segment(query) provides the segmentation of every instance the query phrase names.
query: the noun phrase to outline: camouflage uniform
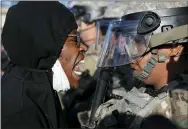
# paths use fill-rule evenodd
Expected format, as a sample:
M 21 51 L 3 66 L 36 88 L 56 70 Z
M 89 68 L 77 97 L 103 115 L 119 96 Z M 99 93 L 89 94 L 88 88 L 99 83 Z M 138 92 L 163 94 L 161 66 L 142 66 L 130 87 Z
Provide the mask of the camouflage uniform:
M 169 83 L 169 87 L 173 87 L 172 88 L 169 92 L 169 94 L 166 98 L 161 104 L 157 106 L 154 112 L 154 113 L 161 114 L 165 116 L 175 122 L 179 127 L 184 128 L 188 128 L 188 75 L 184 74 L 182 74 L 178 79 L 173 81 Z
M 179 127 L 182 128 L 188 128 L 188 79 L 188 75 L 184 74 L 183 74 L 180 76 L 175 80 L 169 83 L 166 91 L 160 92 L 157 96 L 153 97 L 146 93 L 145 94 L 145 89 L 146 88 L 142 87 L 138 89 L 134 87 L 130 92 L 120 91 L 114 91 L 114 94 L 118 94 L 119 95 L 124 96 L 124 98 L 120 100 L 118 100 L 112 99 L 101 105 L 98 109 L 95 115 L 96 123 L 97 121 L 98 125 L 103 127 L 104 128 L 114 127 L 116 125 L 120 122 L 123 126 L 120 127 L 125 127 L 129 129 L 138 129 L 143 119 L 144 118 L 150 115 L 155 114 L 161 115 L 171 120 Z M 116 118 L 113 114 L 113 113 L 116 109 L 122 116 L 122 114 L 124 115 L 123 120 L 119 121 Z
M 144 118 L 152 114 L 161 114 L 175 122 L 179 127 L 184 128 L 188 128 L 188 108 L 187 110 L 188 104 L 188 92 L 186 80 L 188 80 L 187 75 L 183 75 L 184 79 L 180 82 L 174 81 L 169 83 L 169 87 L 174 87 L 167 92 L 163 92 L 159 94 L 155 97 L 150 96 L 149 94 L 145 93 L 145 89 L 146 88 L 142 87 L 138 89 L 134 87 L 130 92 L 125 91 L 121 90 L 113 90 L 114 94 L 122 95 L 124 98 L 120 100 L 112 99 L 101 105 L 98 109 L 95 115 L 97 124 L 103 126 L 103 128 L 109 128 L 113 126 L 118 124 L 118 120 L 115 117 L 112 112 L 116 110 L 121 114 L 125 114 L 129 118 L 122 119 L 126 127 L 130 129 L 138 129 L 143 119 Z M 174 2 L 138 2 L 132 1 L 134 2 L 109 2 L 109 5 L 105 12 L 104 17 L 120 16 L 131 13 L 143 11 L 167 8 L 179 7 L 188 6 L 188 1 Z M 83 114 L 89 116 L 89 111 L 84 113 L 80 113 L 77 115 L 82 126 L 87 122 L 82 119 Z M 113 10 L 113 14 L 109 11 Z M 176 85 L 172 84 L 176 82 Z

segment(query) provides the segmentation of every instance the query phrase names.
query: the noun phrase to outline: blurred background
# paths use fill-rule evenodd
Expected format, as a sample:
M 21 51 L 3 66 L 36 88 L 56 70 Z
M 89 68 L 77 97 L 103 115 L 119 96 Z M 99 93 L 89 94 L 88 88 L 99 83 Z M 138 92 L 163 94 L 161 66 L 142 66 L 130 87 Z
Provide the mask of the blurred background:
M 112 0 L 107 1 L 103 1 L 97 0 L 98 1 L 90 0 L 62 0 L 58 2 L 60 2 L 70 9 L 74 14 L 78 24 L 78 31 L 82 32 L 81 33 L 81 36 L 86 43 L 91 47 L 86 55 L 85 59 L 80 66 L 80 73 L 81 75 L 83 71 L 88 70 L 90 75 L 93 76 L 95 72 L 96 68 L 96 63 L 98 59 L 99 54 L 104 35 L 108 26 L 108 22 L 104 22 L 104 24 L 100 24 L 100 28 L 99 25 L 97 28 L 97 21 L 100 21 L 106 19 L 110 20 L 119 18 L 124 15 L 129 13 L 143 11 L 148 10 L 152 10 L 164 8 L 179 7 L 188 5 L 188 1 L 187 0 L 171 1 L 148 1 L 146 2 L 138 0 L 134 1 Z M 8 9 L 10 7 L 16 4 L 19 1 L 1 1 L 1 32 L 3 27 Z M 9 61 L 9 60 L 7 55 L 1 43 L 1 74 L 2 76 L 4 70 L 6 70 L 6 67 Z M 96 41 L 97 38 L 100 39 L 100 43 Z

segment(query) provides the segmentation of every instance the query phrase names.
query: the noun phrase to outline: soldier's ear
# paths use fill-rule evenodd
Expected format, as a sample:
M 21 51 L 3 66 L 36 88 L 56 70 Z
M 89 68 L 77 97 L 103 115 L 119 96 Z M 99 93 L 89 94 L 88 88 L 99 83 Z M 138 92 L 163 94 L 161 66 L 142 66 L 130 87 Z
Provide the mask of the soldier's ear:
M 181 45 L 176 45 L 178 46 L 173 46 L 170 50 L 170 56 L 177 56 L 179 53 L 180 55 L 183 50 L 183 46 Z
M 170 46 L 167 47 L 158 49 L 158 52 L 160 52 L 164 54 L 168 57 L 180 57 L 178 56 L 182 53 L 183 49 L 183 46 L 181 45 L 173 45 L 175 46 L 170 47 L 172 46 L 168 47 Z M 174 59 L 177 61 L 179 58 Z

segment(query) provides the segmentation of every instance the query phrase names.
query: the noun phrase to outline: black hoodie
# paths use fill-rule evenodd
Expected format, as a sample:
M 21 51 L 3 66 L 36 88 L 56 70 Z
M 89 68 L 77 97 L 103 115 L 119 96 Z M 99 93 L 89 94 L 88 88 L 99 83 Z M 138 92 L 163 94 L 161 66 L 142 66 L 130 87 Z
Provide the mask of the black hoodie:
M 62 127 L 64 121 L 61 118 L 61 113 L 59 103 L 56 97 L 56 94 L 52 86 L 52 68 L 59 55 L 67 36 L 72 30 L 77 29 L 76 20 L 75 22 L 74 16 L 65 6 L 58 2 L 47 2 L 29 1 L 27 2 L 18 2 L 18 4 L 11 7 L 8 11 L 2 34 L 2 41 L 3 45 L 9 56 L 11 64 L 7 71 L 5 73 L 1 80 L 2 84 L 2 128 L 58 128 Z

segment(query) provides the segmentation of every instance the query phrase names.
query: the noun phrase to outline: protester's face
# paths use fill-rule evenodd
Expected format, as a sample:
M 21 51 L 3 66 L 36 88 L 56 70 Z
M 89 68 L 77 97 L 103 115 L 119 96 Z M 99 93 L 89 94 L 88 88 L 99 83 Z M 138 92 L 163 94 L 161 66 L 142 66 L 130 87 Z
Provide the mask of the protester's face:
M 96 61 L 95 61 L 96 59 L 92 57 L 94 52 L 95 54 L 93 55 L 96 55 L 97 50 L 95 49 L 96 37 L 97 29 L 95 23 L 96 22 L 90 23 L 86 23 L 80 20 L 77 20 L 78 28 L 78 32 L 79 30 L 82 39 L 87 46 L 88 44 L 88 47 L 90 47 L 87 54 L 86 55 L 85 61 L 84 59 L 78 66 L 77 69 L 80 74 L 82 74 L 82 72 L 84 72 L 87 68 L 90 72 L 90 74 L 93 74 L 95 70 L 96 66 L 94 65 L 96 65 Z
M 61 51 L 60 57 L 59 59 L 64 70 L 68 78 L 71 85 L 71 86 L 76 87 L 77 87 L 79 78 L 79 76 L 76 71 L 76 66 L 77 68 L 78 63 L 84 59 L 84 55 L 88 48 L 83 44 L 81 42 L 80 45 L 77 45 L 77 37 L 75 36 L 68 36 L 68 37 L 64 45 L 62 50 Z M 76 35 L 77 30 L 73 30 L 69 35 Z

